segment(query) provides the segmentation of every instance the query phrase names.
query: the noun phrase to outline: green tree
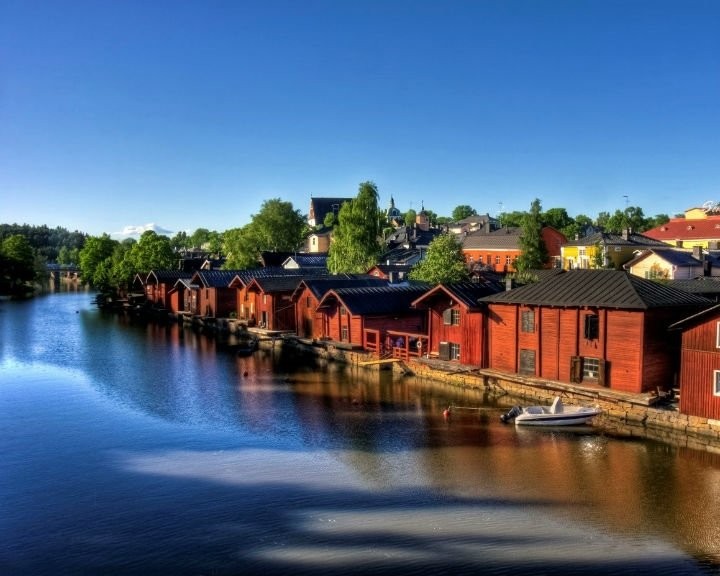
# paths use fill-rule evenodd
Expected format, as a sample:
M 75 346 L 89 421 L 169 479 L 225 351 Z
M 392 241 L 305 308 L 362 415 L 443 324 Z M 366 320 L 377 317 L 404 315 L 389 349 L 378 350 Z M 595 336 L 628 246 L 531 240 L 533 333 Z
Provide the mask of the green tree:
M 542 213 L 541 218 L 544 224 L 562 232 L 566 228 L 574 224 L 574 220 L 568 214 L 565 208 L 552 208 Z
M 35 253 L 27 239 L 22 235 L 17 234 L 6 237 L 0 244 L 0 263 L 2 267 L 0 283 L 0 288 L 4 293 L 15 294 L 26 291 L 23 287 L 28 285 L 36 276 Z
M 498 218 L 502 227 L 521 227 L 524 218 L 526 213 L 518 211 L 514 211 L 512 212 L 504 212 L 499 214 Z
M 101 290 L 106 289 L 112 286 L 112 264 L 111 259 L 114 249 L 119 242 L 112 239 L 108 234 L 104 234 L 98 237 L 88 237 L 79 256 L 79 265 L 83 279 L 95 287 Z
M 469 279 L 469 275 L 461 245 L 452 234 L 440 234 L 430 243 L 425 258 L 418 263 L 409 274 L 410 279 L 427 282 L 433 284 L 465 281 Z
M 328 268 L 332 274 L 345 273 L 364 273 L 375 264 L 382 248 L 379 241 L 380 231 L 380 215 L 378 207 L 379 194 L 375 183 L 367 181 L 360 184 L 357 196 L 353 199 L 343 204 L 338 215 L 338 223 L 334 230 L 328 256 Z
M 417 212 L 413 209 L 411 207 L 404 215 L 404 221 L 406 226 L 411 226 L 411 227 L 415 224 L 417 216 Z
M 224 235 L 223 252 L 226 257 L 224 268 L 229 269 L 240 269 L 257 268 L 259 265 L 259 254 L 256 250 L 251 239 L 250 228 L 249 224 L 241 228 L 236 228 L 225 231 Z
M 458 221 L 471 216 L 478 215 L 475 209 L 468 205 L 458 205 L 453 209 L 452 213 L 452 217 L 453 221 Z
M 188 249 L 193 247 L 189 235 L 184 231 L 178 231 L 171 239 L 171 246 L 176 250 L 183 250 Z
M 205 228 L 197 228 L 189 238 L 191 246 L 191 248 L 201 249 L 205 249 L 205 245 L 209 243 L 210 237 L 210 230 Z
M 260 254 L 265 251 L 286 252 L 297 250 L 302 243 L 307 227 L 305 218 L 299 211 L 294 209 L 292 203 L 275 198 L 264 202 L 259 212 L 252 216 L 251 222 L 244 227 L 227 231 L 223 235 L 222 251 L 227 257 L 225 264 L 225 269 L 233 269 L 253 267 L 258 266 Z
M 132 245 L 124 258 L 129 265 L 129 270 L 131 277 L 138 273 L 147 273 L 153 270 L 167 270 L 175 268 L 176 257 L 173 251 L 170 239 L 151 230 L 148 230 L 143 233 L 138 241 Z
M 519 242 L 521 253 L 516 262 L 515 266 L 520 273 L 526 273 L 530 270 L 543 268 L 547 262 L 548 258 L 548 253 L 542 235 L 542 230 L 543 226 L 540 199 L 535 199 L 531 204 L 530 211 L 524 215 L 522 223 L 522 230 Z

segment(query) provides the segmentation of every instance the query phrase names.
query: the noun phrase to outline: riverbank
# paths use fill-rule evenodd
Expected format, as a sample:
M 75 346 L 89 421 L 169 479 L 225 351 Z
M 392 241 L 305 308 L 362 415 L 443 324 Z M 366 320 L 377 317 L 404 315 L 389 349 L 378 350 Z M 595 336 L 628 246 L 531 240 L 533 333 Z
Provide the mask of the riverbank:
M 329 361 L 342 362 L 369 370 L 392 369 L 399 377 L 411 374 L 416 377 L 461 387 L 483 389 L 495 394 L 508 396 L 508 407 L 514 404 L 550 404 L 555 396 L 561 396 L 567 404 L 598 405 L 604 413 L 595 420 L 595 424 L 607 431 L 625 436 L 654 439 L 676 446 L 720 453 L 720 421 L 686 415 L 677 411 L 677 403 L 661 403 L 658 398 L 649 394 L 629 394 L 598 386 L 581 386 L 487 369 L 473 369 L 456 363 L 424 358 L 405 361 L 378 362 L 375 356 L 362 351 L 342 349 L 330 343 L 316 343 L 292 337 L 285 337 L 278 340 L 284 346 L 290 346 Z

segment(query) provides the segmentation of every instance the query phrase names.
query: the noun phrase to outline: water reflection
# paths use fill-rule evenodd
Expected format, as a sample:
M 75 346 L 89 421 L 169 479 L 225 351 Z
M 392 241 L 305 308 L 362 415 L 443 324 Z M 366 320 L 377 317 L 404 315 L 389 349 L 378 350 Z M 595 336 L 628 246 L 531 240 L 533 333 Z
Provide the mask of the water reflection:
M 362 573 L 391 570 L 398 574 L 532 572 L 570 574 L 622 573 L 695 574 L 720 562 L 720 519 L 714 503 L 720 489 L 719 457 L 636 438 L 616 437 L 596 428 L 572 430 L 523 429 L 498 422 L 510 401 L 475 390 L 445 387 L 422 380 L 310 361 L 278 349 L 238 358 L 227 346 L 177 326 L 144 325 L 125 317 L 99 315 L 87 298 L 63 296 L 0 310 L 0 450 L 3 455 L 0 498 L 6 505 L 0 520 L 0 565 L 15 573 L 228 574 L 261 570 L 266 573 Z M 474 408 L 454 411 L 449 422 L 442 415 L 448 405 Z

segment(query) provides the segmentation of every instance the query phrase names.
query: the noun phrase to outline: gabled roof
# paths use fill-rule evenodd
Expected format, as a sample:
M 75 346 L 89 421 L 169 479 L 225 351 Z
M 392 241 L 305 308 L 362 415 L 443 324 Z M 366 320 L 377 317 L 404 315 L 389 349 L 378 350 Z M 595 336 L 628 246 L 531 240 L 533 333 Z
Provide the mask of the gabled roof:
M 226 270 L 197 270 L 192 276 L 192 283 L 199 284 L 206 288 L 227 288 L 238 271 Z
M 604 232 L 597 232 L 588 236 L 566 242 L 565 246 L 593 246 L 597 244 L 605 246 L 622 246 L 644 248 L 656 247 L 660 248 L 664 247 L 667 248 L 667 244 L 649 237 L 646 235 L 635 233 L 631 233 L 626 235 Z
M 467 234 L 462 241 L 462 248 L 465 250 L 477 250 L 481 249 L 498 250 L 512 250 L 519 249 L 520 232 L 518 228 L 501 228 L 501 229 L 488 233 L 482 231 L 478 231 Z
M 163 283 L 170 284 L 174 284 L 178 279 L 185 278 L 190 279 L 194 273 L 181 270 L 153 270 L 147 275 L 146 283 L 150 284 L 152 279 L 157 284 Z
M 701 306 L 710 304 L 709 300 L 657 282 L 636 277 L 623 271 L 607 270 L 582 270 L 578 269 L 559 274 L 541 282 L 531 284 L 484 298 L 486 302 L 508 303 L 564 307 L 591 307 L 644 310 L 652 308 L 686 306 Z
M 668 242 L 673 242 L 679 240 L 708 240 L 713 239 L 720 240 L 720 216 L 709 216 L 706 218 L 691 219 L 681 218 L 673 218 L 668 222 L 645 232 L 645 235 L 651 238 Z
M 634 258 L 623 265 L 626 270 L 653 255 L 673 266 L 684 267 L 695 267 L 702 266 L 702 262 L 693 256 L 691 252 L 669 248 L 663 249 L 651 249 L 643 251 Z
M 388 286 L 388 281 L 383 279 L 366 275 L 343 274 L 330 276 L 310 278 L 303 278 L 298 285 L 293 295 L 293 300 L 298 298 L 305 288 L 309 289 L 314 296 L 319 300 L 331 289 L 357 287 Z
M 720 294 L 720 279 L 716 278 L 700 277 L 702 278 L 688 279 L 667 280 L 667 285 L 693 294 L 709 295 L 716 294 Z
M 480 300 L 489 295 L 497 293 L 505 289 L 502 283 L 495 283 L 457 282 L 459 283 L 440 284 L 428 291 L 413 302 L 411 306 L 415 307 L 441 293 L 445 294 L 450 298 L 456 300 L 468 309 L 477 309 L 481 308 Z
M 382 315 L 396 313 L 408 312 L 413 310 L 411 306 L 412 302 L 429 289 L 429 285 L 423 283 L 403 285 L 387 285 L 382 287 L 344 288 L 332 289 L 325 294 L 317 307 L 321 308 L 330 301 L 338 299 L 352 315 Z
M 300 275 L 289 275 L 285 276 L 256 277 L 251 280 L 247 285 L 248 290 L 255 288 L 264 293 L 294 292 L 298 286 L 302 281 L 304 277 Z
M 330 212 L 337 212 L 342 205 L 346 202 L 352 200 L 352 198 L 326 197 L 311 197 L 310 213 L 308 217 L 314 218 L 316 225 L 322 225 L 326 215 Z
M 669 326 L 667 330 L 684 330 L 710 319 L 720 316 L 720 304 L 717 304 L 692 315 Z
M 328 253 L 296 253 L 286 258 L 282 263 L 282 267 L 287 267 L 293 263 L 297 265 L 297 267 L 303 268 L 312 267 L 326 267 L 327 265 Z
M 258 268 L 238 270 L 233 271 L 234 273 L 231 284 L 237 285 L 238 283 L 246 285 L 250 283 L 254 278 L 283 277 L 304 277 L 315 276 L 320 277 L 327 276 L 328 272 L 326 268 L 321 269 L 317 268 L 309 269 L 305 269 L 277 267 L 266 267 L 264 268 Z

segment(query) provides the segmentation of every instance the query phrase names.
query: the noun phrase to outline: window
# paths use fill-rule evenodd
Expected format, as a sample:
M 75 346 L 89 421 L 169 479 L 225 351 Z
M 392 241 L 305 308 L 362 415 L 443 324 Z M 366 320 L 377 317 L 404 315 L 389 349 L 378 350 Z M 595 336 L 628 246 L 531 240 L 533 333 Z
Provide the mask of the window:
M 598 339 L 599 335 L 599 319 L 598 315 L 592 314 L 587 314 L 584 319 L 584 332 L 585 338 L 591 340 Z
M 521 331 L 523 332 L 530 333 L 534 332 L 534 310 L 526 310 L 521 312 Z
M 535 375 L 535 350 L 521 349 L 520 352 L 520 360 L 519 373 L 526 375 Z
M 347 342 L 349 339 L 348 331 L 348 327 L 346 326 L 342 326 L 341 329 L 341 341 Z
M 460 360 L 460 344 L 453 343 L 449 343 L 449 351 L 450 359 L 453 360 Z
M 584 357 L 583 360 L 583 379 L 587 378 L 590 379 L 599 379 L 599 365 L 600 363 L 598 358 Z
M 715 396 L 720 396 L 720 370 L 715 370 L 714 373 L 713 394 Z
M 459 326 L 460 324 L 460 311 L 456 309 L 452 309 L 451 311 L 450 318 L 450 324 L 455 326 Z

